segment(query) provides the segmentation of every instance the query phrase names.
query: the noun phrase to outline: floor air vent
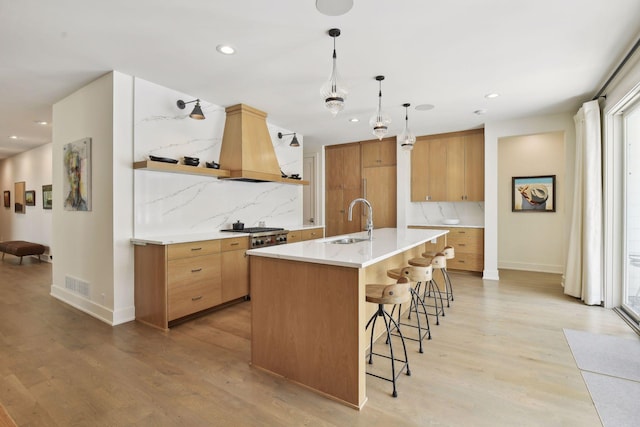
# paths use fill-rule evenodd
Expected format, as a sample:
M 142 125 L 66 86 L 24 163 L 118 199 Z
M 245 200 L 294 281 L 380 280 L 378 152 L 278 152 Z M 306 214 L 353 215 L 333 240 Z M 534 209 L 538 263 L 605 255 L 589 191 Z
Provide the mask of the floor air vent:
M 82 280 L 69 276 L 65 276 L 65 288 L 73 292 L 77 293 L 86 297 L 90 297 L 90 284 Z

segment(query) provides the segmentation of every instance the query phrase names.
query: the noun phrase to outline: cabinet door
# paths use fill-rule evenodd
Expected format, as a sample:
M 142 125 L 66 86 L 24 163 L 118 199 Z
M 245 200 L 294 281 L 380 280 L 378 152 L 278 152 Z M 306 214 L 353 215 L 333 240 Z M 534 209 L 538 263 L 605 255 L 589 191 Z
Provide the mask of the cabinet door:
M 465 136 L 465 200 L 472 201 L 484 201 L 484 133 L 479 132 Z
M 446 139 L 440 138 L 430 138 L 417 141 L 411 155 L 411 171 L 412 201 L 420 202 L 429 201 L 444 201 L 447 197 L 447 150 Z
M 376 140 L 362 142 L 361 145 L 362 167 L 365 168 L 370 167 L 387 166 L 396 165 L 396 145 L 395 147 L 396 139 L 395 138 L 386 138 L 380 141 Z
M 447 178 L 446 185 L 446 196 L 444 200 L 451 201 L 465 201 L 465 138 L 462 136 L 457 136 L 446 139 L 446 174 Z
M 326 231 L 327 236 L 342 234 L 360 230 L 360 208 L 358 205 L 354 210 L 353 221 L 347 221 L 347 211 L 349 203 L 362 195 L 361 180 L 360 144 L 345 144 L 347 145 L 331 146 L 325 148 L 325 170 L 326 182 L 325 205 Z
M 287 243 L 293 243 L 298 242 L 302 240 L 302 235 L 300 231 L 290 231 L 287 235 Z
M 397 214 L 396 191 L 397 185 L 396 166 L 385 166 L 381 167 L 363 168 L 363 176 L 366 190 L 365 194 L 365 198 L 372 204 L 374 228 L 383 228 L 388 227 L 395 228 L 397 224 L 396 219 Z M 367 213 L 367 209 L 362 209 L 362 225 L 366 224 Z
M 221 261 L 222 269 L 221 273 L 222 279 L 222 301 L 226 302 L 249 295 L 249 262 L 245 250 L 234 250 L 221 253 Z

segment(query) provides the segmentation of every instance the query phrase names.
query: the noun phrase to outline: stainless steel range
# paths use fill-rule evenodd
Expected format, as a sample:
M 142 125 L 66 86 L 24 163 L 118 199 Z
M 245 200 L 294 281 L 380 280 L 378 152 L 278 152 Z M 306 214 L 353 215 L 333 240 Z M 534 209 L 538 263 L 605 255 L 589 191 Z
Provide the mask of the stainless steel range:
M 226 229 L 221 231 L 225 232 L 250 233 L 250 248 L 258 248 L 276 245 L 285 244 L 287 243 L 287 235 L 289 231 L 282 228 L 256 227 L 252 227 L 248 228 L 244 228 L 240 230 L 234 229 Z

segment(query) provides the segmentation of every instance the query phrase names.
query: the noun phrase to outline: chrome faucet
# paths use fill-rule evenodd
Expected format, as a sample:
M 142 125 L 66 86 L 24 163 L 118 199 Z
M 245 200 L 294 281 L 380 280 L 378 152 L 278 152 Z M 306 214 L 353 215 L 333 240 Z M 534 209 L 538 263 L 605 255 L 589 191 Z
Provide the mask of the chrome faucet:
M 369 240 L 372 240 L 373 222 L 373 215 L 372 206 L 369 201 L 363 198 L 355 198 L 350 204 L 348 210 L 348 220 L 352 222 L 352 212 L 353 208 L 357 202 L 361 202 L 368 207 L 368 215 L 367 219 L 366 228 L 368 235 Z

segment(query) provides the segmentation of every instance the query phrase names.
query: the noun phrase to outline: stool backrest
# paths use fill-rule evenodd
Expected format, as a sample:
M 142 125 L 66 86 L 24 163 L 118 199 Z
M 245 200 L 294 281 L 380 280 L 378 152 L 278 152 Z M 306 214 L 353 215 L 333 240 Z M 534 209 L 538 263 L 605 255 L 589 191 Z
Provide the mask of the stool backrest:
M 383 290 L 382 298 L 385 300 L 385 304 L 399 304 L 407 302 L 411 299 L 409 288 L 409 280 L 404 277 L 400 277 L 395 284 L 387 285 Z
M 402 276 L 407 278 L 413 282 L 427 282 L 432 280 L 432 265 L 429 265 L 425 267 L 412 266 L 404 267 L 401 271 Z
M 438 269 L 446 269 L 446 259 L 444 253 L 440 252 L 434 256 L 432 260 L 432 264 L 433 268 Z
M 455 258 L 455 249 L 451 246 L 447 246 L 443 249 L 442 253 L 444 253 L 446 259 L 451 259 Z

